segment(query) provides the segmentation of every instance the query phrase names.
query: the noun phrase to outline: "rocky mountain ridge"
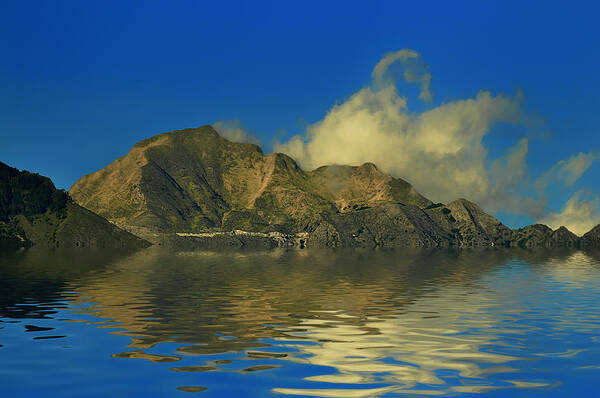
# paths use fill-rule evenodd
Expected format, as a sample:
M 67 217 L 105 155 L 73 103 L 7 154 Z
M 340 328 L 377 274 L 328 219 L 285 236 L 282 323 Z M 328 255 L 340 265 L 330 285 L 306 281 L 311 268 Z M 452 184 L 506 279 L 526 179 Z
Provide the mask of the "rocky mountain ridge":
M 232 142 L 222 138 L 210 125 L 160 134 L 137 143 L 128 153 L 97 172 L 84 176 L 71 187 L 69 193 L 76 202 L 106 218 L 115 224 L 154 243 L 174 246 L 205 247 L 209 240 L 222 242 L 221 246 L 246 246 L 251 240 L 267 246 L 300 245 L 330 247 L 544 247 L 599 246 L 599 227 L 580 238 L 563 227 L 553 231 L 545 226 L 538 225 L 512 230 L 468 200 L 460 199 L 447 204 L 435 204 L 420 194 L 406 181 L 386 175 L 371 163 L 355 166 L 335 165 L 325 166 L 306 172 L 289 156 L 279 153 L 265 155 L 258 145 Z M 248 234 L 234 234 L 237 229 Z

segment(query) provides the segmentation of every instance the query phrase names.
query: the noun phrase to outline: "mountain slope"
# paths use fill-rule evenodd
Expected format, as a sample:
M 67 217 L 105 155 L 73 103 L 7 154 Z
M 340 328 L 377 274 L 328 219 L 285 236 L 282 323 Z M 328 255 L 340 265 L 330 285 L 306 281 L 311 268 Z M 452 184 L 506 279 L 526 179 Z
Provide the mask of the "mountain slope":
M 600 224 L 599 224 L 582 236 L 581 241 L 581 245 L 584 247 L 600 247 Z
M 511 236 L 512 231 L 498 220 L 492 216 L 486 213 L 477 205 L 465 199 L 459 199 L 445 205 L 451 212 L 452 217 L 456 219 L 455 228 L 457 229 L 459 245 L 469 247 L 496 246 L 506 246 Z
M 563 226 L 553 231 L 552 229 L 545 225 L 541 224 L 534 224 L 513 231 L 511 239 L 510 246 L 523 248 L 544 247 L 548 248 L 557 247 L 576 247 L 580 245 L 580 238 Z
M 113 225 L 106 220 L 73 202 L 65 192 L 55 188 L 51 180 L 46 177 L 13 168 L 0 161 L 0 247 L 26 247 L 32 245 L 52 247 L 75 247 L 80 246 L 108 248 L 135 247 L 144 247 L 150 244 Z
M 360 166 L 333 165 L 320 167 L 308 173 L 310 178 L 323 197 L 335 203 L 337 209 L 342 213 L 366 206 L 370 207 L 385 202 L 400 202 L 421 207 L 430 206 L 432 202 L 420 194 L 406 181 L 392 177 L 379 171 L 373 163 L 366 163 Z

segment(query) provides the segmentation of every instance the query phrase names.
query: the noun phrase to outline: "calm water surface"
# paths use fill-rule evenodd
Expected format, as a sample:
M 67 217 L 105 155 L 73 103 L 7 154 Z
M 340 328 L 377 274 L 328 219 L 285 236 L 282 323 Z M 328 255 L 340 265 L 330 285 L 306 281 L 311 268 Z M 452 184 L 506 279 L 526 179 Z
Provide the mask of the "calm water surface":
M 0 397 L 141 397 L 202 396 L 225 397 L 305 396 L 332 397 L 449 396 L 533 397 L 540 396 L 597 396 L 600 386 L 600 254 L 577 251 L 394 251 L 278 251 L 258 253 L 226 253 L 170 252 L 154 248 L 121 256 L 86 252 L 56 253 L 33 250 L 0 255 Z

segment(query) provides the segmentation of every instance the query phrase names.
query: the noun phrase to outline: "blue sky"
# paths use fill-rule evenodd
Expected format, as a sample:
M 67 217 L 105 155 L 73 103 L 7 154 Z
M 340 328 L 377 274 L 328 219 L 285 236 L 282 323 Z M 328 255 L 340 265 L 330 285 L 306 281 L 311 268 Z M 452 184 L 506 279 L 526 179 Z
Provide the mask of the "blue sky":
M 296 134 L 307 145 L 336 105 L 343 105 L 366 88 L 376 90 L 371 73 L 384 55 L 408 48 L 417 53 L 423 70 L 431 74 L 432 102 L 418 100 L 419 85 L 395 76 L 392 82 L 398 98 L 407 98 L 407 115 L 416 118 L 427 111 L 476 98 L 481 89 L 498 99 L 498 94 L 518 103 L 519 121 L 496 120 L 481 136 L 488 171 L 496 159 L 501 163 L 526 137 L 528 150 L 521 163 L 484 177 L 496 196 L 504 189 L 515 203 L 529 201 L 539 212 L 494 203 L 494 197 L 474 197 L 509 226 L 517 226 L 539 220 L 566 223 L 571 219 L 599 221 L 597 200 L 600 162 L 595 159 L 600 150 L 600 74 L 600 26 L 597 22 L 598 8 L 591 2 L 348 2 L 216 2 L 182 1 L 171 4 L 155 1 L 123 2 L 17 1 L 4 3 L 0 15 L 0 139 L 0 160 L 16 167 L 36 171 L 52 178 L 58 187 L 67 188 L 80 177 L 101 168 L 128 151 L 134 143 L 156 133 L 234 119 L 259 140 L 267 152 L 272 150 L 274 141 L 285 144 Z M 591 162 L 574 182 L 565 183 L 561 170 L 573 156 L 582 153 Z M 494 180 L 515 172 L 514 166 L 525 171 L 518 182 L 499 183 Z M 309 164 L 327 161 L 304 148 Z M 426 183 L 398 174 L 429 193 Z M 534 186 L 554 166 L 554 177 Z M 443 200 L 454 192 L 435 192 L 430 192 Z M 390 162 L 388 172 L 405 170 Z M 377 153 L 366 153 L 356 160 L 376 157 Z M 361 131 L 365 140 L 373 133 L 367 128 Z

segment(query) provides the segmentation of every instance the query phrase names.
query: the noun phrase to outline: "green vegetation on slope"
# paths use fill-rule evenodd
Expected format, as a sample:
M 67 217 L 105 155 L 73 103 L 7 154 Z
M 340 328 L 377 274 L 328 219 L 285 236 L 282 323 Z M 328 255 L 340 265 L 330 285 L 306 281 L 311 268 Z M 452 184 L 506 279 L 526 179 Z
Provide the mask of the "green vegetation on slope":
M 38 174 L 18 170 L 0 162 L 0 248 L 14 248 L 35 245 L 51 247 L 76 247 L 80 246 L 97 247 L 146 247 L 148 243 L 118 228 L 99 216 L 73 202 L 67 193 L 61 190 L 57 190 L 51 180 Z
M 57 190 L 51 180 L 38 174 L 19 170 L 0 162 L 0 221 L 8 222 L 10 216 L 20 214 L 26 216 L 44 213 L 48 210 L 55 212 L 59 212 L 65 209 L 68 198 L 68 194 L 62 190 Z

